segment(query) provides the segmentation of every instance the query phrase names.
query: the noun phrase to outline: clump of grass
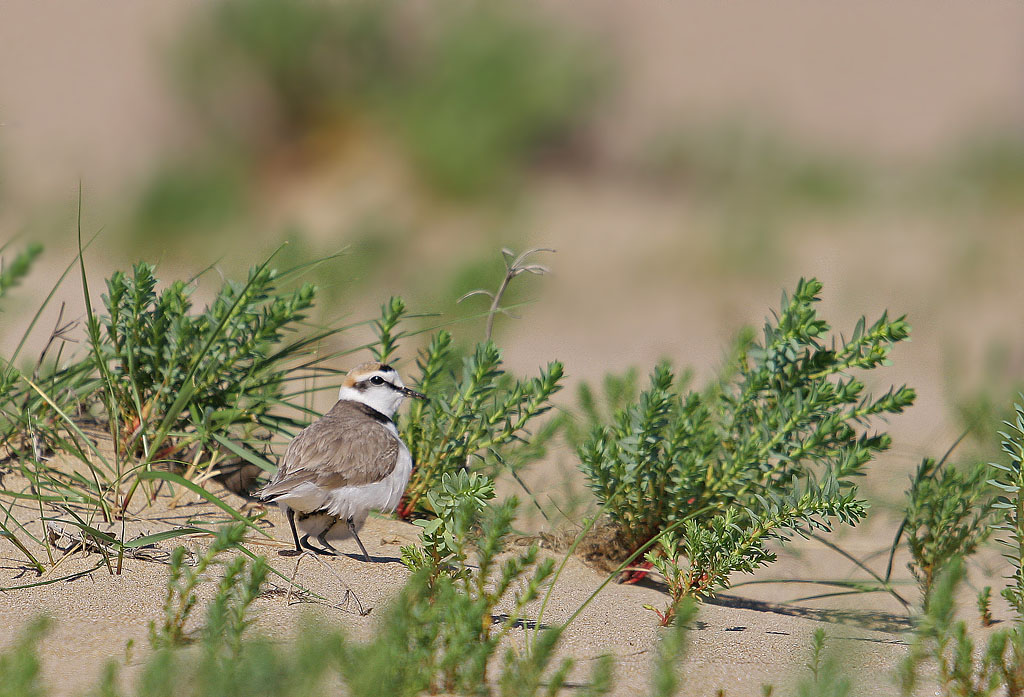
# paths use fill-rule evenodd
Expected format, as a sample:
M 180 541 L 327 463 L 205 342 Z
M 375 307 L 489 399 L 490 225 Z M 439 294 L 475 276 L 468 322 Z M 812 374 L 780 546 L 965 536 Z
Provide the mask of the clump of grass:
M 228 0 L 215 4 L 195 22 L 177 50 L 175 69 L 181 88 L 216 136 L 225 136 L 229 141 L 249 148 L 290 141 L 364 102 L 376 88 L 375 81 L 393 76 L 402 53 L 392 23 L 396 7 L 391 3 L 354 2 L 338 7 L 311 2 L 284 2 L 280 0 L 258 0 L 251 2 Z M 236 117 L 248 109 L 263 118 L 239 121 Z M 222 89 L 225 84 L 235 84 L 232 90 Z
M 1003 435 L 1002 447 L 1010 462 L 992 463 L 995 476 L 991 481 L 1002 493 L 994 504 L 999 513 L 999 518 L 993 528 L 1002 536 L 996 539 L 1004 548 L 1004 555 L 1012 564 L 1014 571 L 1009 584 L 1001 593 L 1014 609 L 1020 619 L 1024 620 L 1024 527 L 1024 406 L 1015 403 L 1015 420 L 1004 422 L 1008 429 Z
M 0 300 L 4 297 L 10 289 L 18 285 L 28 274 L 36 259 L 43 251 L 42 245 L 35 243 L 31 243 L 23 249 L 17 252 L 9 263 L 0 255 Z M 3 414 L 12 408 L 9 403 L 12 389 L 16 383 L 17 373 L 14 365 L 8 361 L 0 359 L 0 414 L 0 427 L 5 419 Z M 1 255 L 10 243 L 0 246 Z
M 411 588 L 429 592 L 429 597 L 400 600 L 399 605 L 428 601 L 440 613 L 431 622 L 430 634 L 420 649 L 430 668 L 420 672 L 431 692 L 467 693 L 486 682 L 488 665 L 503 638 L 523 622 L 524 609 L 539 596 L 540 590 L 553 573 L 554 563 L 550 558 L 538 563 L 539 548 L 535 544 L 499 563 L 498 555 L 506 549 L 517 506 L 514 497 L 493 508 L 486 502 L 494 496 L 493 485 L 486 478 L 464 472 L 444 476 L 440 488 L 429 493 L 439 518 L 422 522 L 421 546 L 402 547 L 403 562 L 415 572 Z M 503 694 L 536 695 L 561 633 L 561 628 L 553 627 L 539 632 L 531 652 L 520 656 L 510 649 L 506 655 L 504 675 L 499 678 Z M 546 694 L 554 694 L 562 685 L 573 662 L 565 658 L 550 679 Z M 511 608 L 498 617 L 496 611 L 503 602 L 511 595 Z
M 803 674 L 794 682 L 797 697 L 848 697 L 853 691 L 853 681 L 842 671 L 842 666 L 835 653 L 826 649 L 828 636 L 823 628 L 817 628 L 813 634 L 809 661 L 805 666 L 809 674 Z M 763 684 L 760 693 L 765 697 L 772 697 L 777 694 L 775 684 Z
M 1008 429 L 1003 435 L 1003 449 L 1010 461 L 992 464 L 986 474 L 995 476 L 987 482 L 1002 492 L 993 503 L 984 498 L 975 504 L 975 519 L 987 520 L 993 507 L 997 516 L 991 528 L 1002 537 L 996 539 L 1005 547 L 1004 556 L 1010 563 L 1012 572 L 1002 593 L 1016 615 L 1010 627 L 992 632 L 983 648 L 975 645 L 964 620 L 957 618 L 956 594 L 966 577 L 966 565 L 962 556 L 955 556 L 934 572 L 934 581 L 929 588 L 910 652 L 900 668 L 899 679 L 903 694 L 911 695 L 918 682 L 922 664 L 937 672 L 941 695 L 980 697 L 998 693 L 1015 696 L 1024 695 L 1024 575 L 1021 567 L 1024 545 L 1024 481 L 1021 464 L 1024 459 L 1024 407 L 1015 403 L 1016 419 L 1004 422 Z M 976 489 L 971 482 L 984 476 L 974 471 L 957 480 L 961 484 L 946 492 L 949 497 L 963 499 L 939 509 L 950 524 L 945 532 L 956 542 L 979 534 L 963 523 L 969 517 L 960 510 L 969 504 Z M 982 624 L 989 627 L 993 624 L 990 596 L 991 589 L 987 586 L 978 595 L 977 604 Z M 971 535 L 963 536 L 964 530 L 972 530 Z
M 986 586 L 978 592 L 976 600 L 980 623 L 983 627 L 989 627 L 995 624 L 991 608 L 991 594 L 992 590 L 991 586 Z
M 712 255 L 719 272 L 737 274 L 746 279 L 753 274 L 775 273 L 786 265 L 786 248 L 781 242 L 792 227 L 792 219 L 823 212 L 833 215 L 852 212 L 872 200 L 878 175 L 870 172 L 868 163 L 846 153 L 828 151 L 808 145 L 780 130 L 753 120 L 726 116 L 711 123 L 691 120 L 659 133 L 649 143 L 641 165 L 656 184 L 688 194 L 696 205 L 704 205 L 715 226 Z
M 579 449 L 581 467 L 606 516 L 615 527 L 621 548 L 643 552 L 662 532 L 685 525 L 684 543 L 676 550 L 692 564 L 704 562 L 684 575 L 698 580 L 687 587 L 695 594 L 706 594 L 726 585 L 731 572 L 753 568 L 775 559 L 763 546 L 766 540 L 830 529 L 834 523 L 855 524 L 866 513 L 853 481 L 891 441 L 887 434 L 865 431 L 873 420 L 900 412 L 914 402 L 915 391 L 907 387 L 892 388 L 879 398 L 865 394 L 865 384 L 853 373 L 870 370 L 886 363 L 892 347 L 909 336 L 909 326 L 903 318 L 892 320 L 885 314 L 870 327 L 861 318 L 849 339 L 828 338 L 829 325 L 815 313 L 822 283 L 801 280 L 791 298 L 784 294 L 780 313 L 765 323 L 763 342 L 744 342 L 720 380 L 704 392 L 680 393 L 675 375 L 666 364 L 656 367 L 649 387 L 608 425 L 599 426 Z

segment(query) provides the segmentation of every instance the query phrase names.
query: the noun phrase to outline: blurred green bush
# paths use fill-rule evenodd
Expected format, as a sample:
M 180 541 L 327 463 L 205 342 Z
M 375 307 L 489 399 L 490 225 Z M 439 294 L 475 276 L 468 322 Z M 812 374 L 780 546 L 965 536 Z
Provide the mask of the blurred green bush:
M 429 15 L 393 2 L 321 3 L 279 0 L 224 0 L 201 17 L 178 49 L 177 74 L 181 87 L 215 138 L 246 151 L 304 144 L 314 133 L 364 128 L 399 144 L 429 187 L 445 195 L 466 196 L 484 193 L 511 180 L 520 166 L 543 147 L 567 137 L 582 121 L 600 90 L 601 73 L 591 51 L 540 24 L 524 12 L 487 4 L 436 3 Z

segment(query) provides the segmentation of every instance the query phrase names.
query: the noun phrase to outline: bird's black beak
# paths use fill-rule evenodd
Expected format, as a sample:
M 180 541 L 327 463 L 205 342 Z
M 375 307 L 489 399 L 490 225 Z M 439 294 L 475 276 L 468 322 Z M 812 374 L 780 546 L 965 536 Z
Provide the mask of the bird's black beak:
M 413 390 L 407 387 L 403 387 L 401 390 L 402 394 L 408 397 L 425 400 L 429 400 L 427 396 L 419 392 Z

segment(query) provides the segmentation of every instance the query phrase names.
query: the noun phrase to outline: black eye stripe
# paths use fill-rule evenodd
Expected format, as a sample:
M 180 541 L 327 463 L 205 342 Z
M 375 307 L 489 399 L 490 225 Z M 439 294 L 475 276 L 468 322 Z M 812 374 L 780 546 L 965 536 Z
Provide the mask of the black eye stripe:
M 385 380 L 380 376 L 375 375 L 368 379 L 362 380 L 353 385 L 354 388 L 360 391 L 364 391 L 373 387 L 385 386 L 398 391 L 402 389 L 390 382 Z

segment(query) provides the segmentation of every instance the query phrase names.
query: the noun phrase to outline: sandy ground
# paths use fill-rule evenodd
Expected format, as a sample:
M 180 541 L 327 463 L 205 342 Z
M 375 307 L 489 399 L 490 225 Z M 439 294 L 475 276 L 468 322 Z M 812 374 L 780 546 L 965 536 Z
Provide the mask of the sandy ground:
M 823 626 L 829 635 L 828 646 L 842 656 L 858 686 L 855 695 L 893 695 L 892 672 L 907 650 L 908 614 L 888 595 L 861 595 L 815 599 L 799 598 L 833 591 L 831 587 L 808 584 L 743 584 L 704 605 L 690 627 L 689 645 L 683 670 L 687 695 L 759 696 L 764 682 L 785 688 L 806 669 L 812 632 Z M 99 554 L 72 553 L 40 579 L 10 544 L 0 545 L 0 587 L 10 589 L 0 593 L 0 647 L 9 643 L 18 629 L 44 611 L 58 622 L 42 645 L 45 681 L 55 697 L 81 694 L 94 683 L 108 659 L 121 666 L 122 680 L 133 681 L 148 652 L 148 623 L 161 618 L 169 550 L 181 543 L 200 554 L 209 539 L 189 536 L 142 549 L 142 558 L 125 558 L 121 575 L 108 573 Z M 251 534 L 249 548 L 266 556 L 274 568 L 327 600 L 323 601 L 288 593 L 289 583 L 273 575 L 253 607 L 257 632 L 276 638 L 290 637 L 308 614 L 341 626 L 356 640 L 368 639 L 383 609 L 405 581 L 408 572 L 398 560 L 400 546 L 417 541 L 417 527 L 390 519 L 370 518 L 361 537 L 374 561 L 369 565 L 356 556 L 352 541 L 340 541 L 343 556 L 324 560 L 281 556 L 277 552 L 291 547 L 289 530 L 282 516 L 273 509 L 264 524 L 274 538 L 272 542 Z M 569 627 L 560 650 L 577 661 L 573 682 L 585 681 L 596 658 L 607 653 L 615 656 L 616 696 L 643 694 L 661 630 L 646 604 L 664 608 L 667 597 L 656 587 L 609 584 Z M 847 561 L 812 541 L 795 544 L 780 563 L 750 578 L 737 580 L 865 578 Z M 185 497 L 171 510 L 165 497 L 126 523 L 126 538 L 168 530 L 187 521 L 211 525 L 221 514 L 209 504 Z M 605 579 L 604 575 L 571 557 L 555 586 L 544 622 L 565 621 Z M 863 558 L 887 545 L 893 527 L 877 520 L 838 540 L 848 552 Z M 31 507 L 18 506 L 14 516 L 38 534 L 38 514 Z M 72 576 L 78 572 L 85 574 L 28 590 L 16 586 Z M 246 502 L 221 490 L 218 494 L 236 507 Z M 900 590 L 911 602 L 917 596 L 913 586 L 899 585 Z M 509 641 L 520 643 L 526 630 L 515 630 Z M 876 556 L 871 564 L 879 571 L 885 560 Z M 907 578 L 899 558 L 896 578 Z M 205 599 L 211 594 L 209 583 L 199 593 Z M 203 616 L 201 608 L 194 613 L 193 624 Z M 982 578 L 987 571 L 979 567 L 973 575 Z M 17 485 L 9 474 L 4 485 Z

